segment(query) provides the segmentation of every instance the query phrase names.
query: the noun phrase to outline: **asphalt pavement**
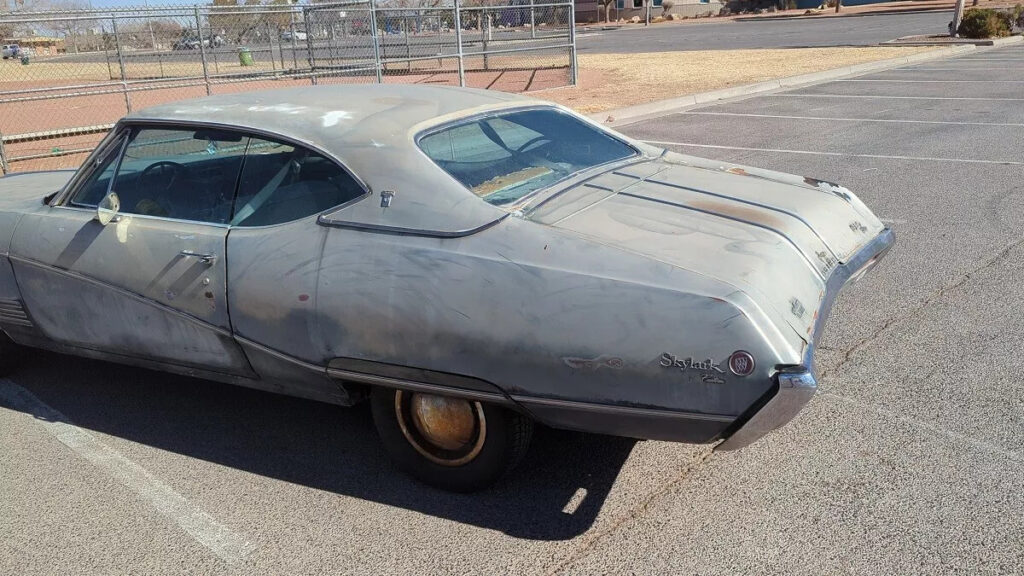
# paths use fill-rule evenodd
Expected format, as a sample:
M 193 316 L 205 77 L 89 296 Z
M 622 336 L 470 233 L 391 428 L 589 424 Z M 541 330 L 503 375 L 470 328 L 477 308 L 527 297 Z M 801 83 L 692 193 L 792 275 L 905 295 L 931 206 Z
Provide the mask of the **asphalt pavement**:
M 1020 351 L 1024 305 L 1024 92 L 1024 47 L 1019 45 L 695 109 L 623 127 L 623 132 L 685 153 L 819 177 L 851 187 L 897 233 L 897 245 L 883 263 L 839 299 L 819 351 L 820 393 L 792 423 L 743 451 L 713 454 L 705 447 L 542 430 L 517 473 L 491 490 L 471 495 L 454 495 L 429 489 L 395 472 L 379 448 L 367 408 L 346 409 L 223 385 L 45 353 L 0 384 L 0 573 L 397 574 L 1018 574 L 1024 571 L 1024 359 Z
M 883 14 L 813 19 L 760 19 L 684 22 L 680 24 L 660 24 L 647 27 L 631 26 L 609 31 L 599 31 L 578 36 L 579 53 L 631 53 L 673 51 L 792 48 L 832 46 L 859 46 L 872 45 L 909 35 L 945 33 L 952 14 L 945 12 L 915 12 L 898 14 Z

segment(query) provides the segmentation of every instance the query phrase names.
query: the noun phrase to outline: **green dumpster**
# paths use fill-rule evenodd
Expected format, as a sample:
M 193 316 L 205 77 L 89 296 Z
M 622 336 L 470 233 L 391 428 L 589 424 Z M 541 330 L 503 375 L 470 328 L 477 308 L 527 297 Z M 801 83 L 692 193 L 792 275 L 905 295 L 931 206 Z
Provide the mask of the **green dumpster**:
M 247 48 L 243 47 L 238 50 L 239 61 L 241 66 L 254 66 L 254 60 L 251 51 Z
M 28 65 L 30 61 L 29 56 L 27 55 L 22 55 L 20 59 L 21 64 L 24 65 Z

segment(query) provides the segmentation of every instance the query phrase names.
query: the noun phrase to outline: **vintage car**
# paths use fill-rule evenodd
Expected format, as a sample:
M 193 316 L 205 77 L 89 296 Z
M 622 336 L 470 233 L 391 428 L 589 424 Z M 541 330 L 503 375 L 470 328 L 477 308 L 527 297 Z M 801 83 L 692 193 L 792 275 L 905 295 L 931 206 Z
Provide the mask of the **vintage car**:
M 427 483 L 462 492 L 487 486 L 516 464 L 527 449 L 534 422 L 562 429 L 741 448 L 789 421 L 816 392 L 814 348 L 839 289 L 875 264 L 893 242 L 893 235 L 852 192 L 828 182 L 672 153 L 626 137 L 553 104 L 509 94 L 443 87 L 380 85 L 315 87 L 217 96 L 168 104 L 131 114 L 116 125 L 79 170 L 13 174 L 0 179 L 0 327 L 9 338 L 0 345 L 0 362 L 8 371 L 19 358 L 18 345 L 125 363 L 344 405 L 368 399 L 383 445 L 399 466 Z

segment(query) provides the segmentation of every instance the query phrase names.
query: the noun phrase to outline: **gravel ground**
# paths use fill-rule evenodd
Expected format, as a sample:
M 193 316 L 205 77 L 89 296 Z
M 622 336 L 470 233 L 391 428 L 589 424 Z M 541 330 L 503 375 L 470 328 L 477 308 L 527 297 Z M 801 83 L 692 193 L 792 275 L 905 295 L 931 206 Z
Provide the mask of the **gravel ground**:
M 579 86 L 548 90 L 540 95 L 586 114 L 689 94 L 814 72 L 861 63 L 905 56 L 935 49 L 930 47 L 833 47 L 823 48 L 749 50 L 716 50 L 627 54 L 580 54 L 579 61 L 582 74 Z

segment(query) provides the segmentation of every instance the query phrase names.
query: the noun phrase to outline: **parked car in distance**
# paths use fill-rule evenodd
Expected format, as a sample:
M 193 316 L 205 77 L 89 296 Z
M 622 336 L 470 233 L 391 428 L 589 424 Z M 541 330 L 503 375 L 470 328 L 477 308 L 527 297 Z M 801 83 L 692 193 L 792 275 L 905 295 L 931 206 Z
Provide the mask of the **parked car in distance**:
M 201 40 L 195 37 L 187 37 L 176 40 L 172 46 L 172 50 L 198 50 L 201 46 L 205 48 L 211 47 L 211 41 L 208 37 Z M 220 47 L 224 45 L 224 41 L 222 37 L 218 35 L 213 37 L 212 47 Z
M 0 179 L 0 373 L 25 357 L 18 345 L 131 364 L 348 406 L 368 399 L 383 446 L 399 466 L 428 484 L 467 492 L 491 484 L 524 457 L 534 423 L 587 432 L 742 448 L 791 420 L 816 392 L 815 347 L 839 290 L 874 266 L 894 242 L 893 235 L 852 191 L 825 181 L 679 154 L 626 137 L 552 103 L 497 92 L 422 85 L 336 85 L 222 95 L 152 107 L 122 119 L 78 170 L 16 174 Z
M 11 58 L 18 58 L 21 54 L 21 50 L 18 44 L 9 44 L 7 45 L 3 45 L 0 50 L 0 54 L 4 60 Z
M 172 46 L 172 50 L 196 50 L 200 48 L 201 43 L 198 38 L 183 38 L 174 42 Z
M 307 41 L 307 33 L 303 31 L 297 31 L 293 32 L 289 30 L 282 32 L 281 37 L 282 41 L 290 42 L 294 40 L 297 41 Z

